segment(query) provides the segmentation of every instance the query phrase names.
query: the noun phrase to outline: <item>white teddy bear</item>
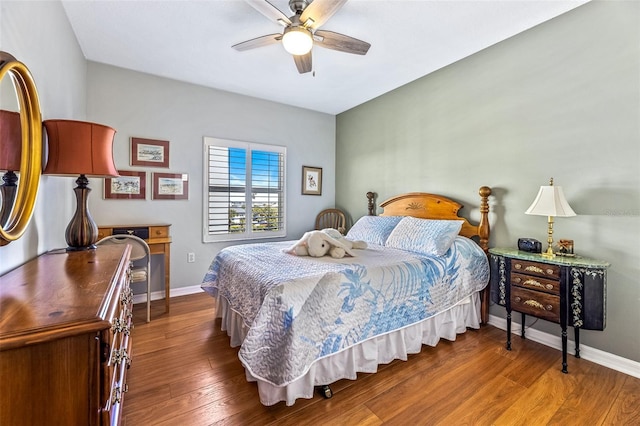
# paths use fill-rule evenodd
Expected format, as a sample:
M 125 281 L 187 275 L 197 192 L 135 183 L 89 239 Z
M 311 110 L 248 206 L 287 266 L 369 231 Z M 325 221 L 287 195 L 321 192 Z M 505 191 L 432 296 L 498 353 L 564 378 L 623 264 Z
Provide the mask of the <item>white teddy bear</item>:
M 324 228 L 326 229 L 306 232 L 300 240 L 285 252 L 300 256 L 322 257 L 328 253 L 332 258 L 341 258 L 347 255 L 352 256 L 356 256 L 352 249 L 366 249 L 368 244 L 364 241 L 355 241 L 347 239 L 337 230 L 332 228 Z

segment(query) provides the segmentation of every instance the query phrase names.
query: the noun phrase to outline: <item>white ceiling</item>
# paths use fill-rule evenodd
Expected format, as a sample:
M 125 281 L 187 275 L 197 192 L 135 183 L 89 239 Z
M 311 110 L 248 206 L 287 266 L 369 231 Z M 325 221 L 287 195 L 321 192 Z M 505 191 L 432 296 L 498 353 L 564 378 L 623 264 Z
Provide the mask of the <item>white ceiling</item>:
M 466 0 L 383 0 L 351 0 L 323 25 L 322 29 L 338 32 L 369 42 L 372 46 L 366 56 L 353 55 L 317 47 L 313 49 L 313 73 L 299 74 L 290 55 L 278 44 L 242 52 L 232 50 L 231 45 L 253 38 L 282 31 L 282 27 L 268 19 L 242 0 L 166 0 L 162 1 L 120 0 L 115 1 L 63 0 L 63 5 L 86 59 L 115 66 L 327 113 L 337 114 L 450 64 L 583 4 L 589 0 Z M 289 17 L 288 0 L 269 0 Z

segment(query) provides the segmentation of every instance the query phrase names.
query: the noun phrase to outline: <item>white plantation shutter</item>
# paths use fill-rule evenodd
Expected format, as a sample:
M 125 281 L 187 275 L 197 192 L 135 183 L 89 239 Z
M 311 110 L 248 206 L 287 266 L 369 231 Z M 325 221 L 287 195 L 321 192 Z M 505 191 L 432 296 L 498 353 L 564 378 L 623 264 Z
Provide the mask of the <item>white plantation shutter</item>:
M 286 235 L 284 214 L 285 210 L 285 164 L 286 148 L 284 147 L 234 141 L 204 137 L 204 206 L 203 242 L 279 237 Z

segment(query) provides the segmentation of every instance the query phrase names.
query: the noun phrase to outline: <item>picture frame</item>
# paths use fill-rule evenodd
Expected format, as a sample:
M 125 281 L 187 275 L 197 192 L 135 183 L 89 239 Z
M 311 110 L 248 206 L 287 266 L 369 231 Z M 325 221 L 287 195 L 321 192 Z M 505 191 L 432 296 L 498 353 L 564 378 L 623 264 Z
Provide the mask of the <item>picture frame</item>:
M 302 171 L 302 195 L 322 195 L 322 168 L 316 167 L 307 166 L 303 166 Z
M 131 137 L 130 165 L 133 166 L 160 167 L 169 168 L 169 141 L 148 139 L 135 137 Z
M 118 173 L 121 176 L 117 177 L 105 178 L 104 183 L 104 199 L 146 199 L 146 172 L 142 171 L 129 171 L 119 170 Z
M 152 200 L 184 200 L 188 199 L 189 182 L 188 178 L 188 174 L 178 173 L 159 173 L 155 172 L 153 175 L 153 183 Z
M 560 256 L 573 257 L 575 256 L 574 251 L 574 241 L 570 239 L 560 239 L 558 242 L 556 250 L 555 249 L 556 254 Z

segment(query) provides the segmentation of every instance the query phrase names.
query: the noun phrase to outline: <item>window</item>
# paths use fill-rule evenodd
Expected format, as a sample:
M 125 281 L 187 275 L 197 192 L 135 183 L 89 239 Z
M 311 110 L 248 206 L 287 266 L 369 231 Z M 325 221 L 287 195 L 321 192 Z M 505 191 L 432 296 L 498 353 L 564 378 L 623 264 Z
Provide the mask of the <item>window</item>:
M 204 210 L 203 241 L 208 242 L 279 237 L 286 236 L 285 223 L 285 165 L 286 147 L 243 142 L 204 137 Z

